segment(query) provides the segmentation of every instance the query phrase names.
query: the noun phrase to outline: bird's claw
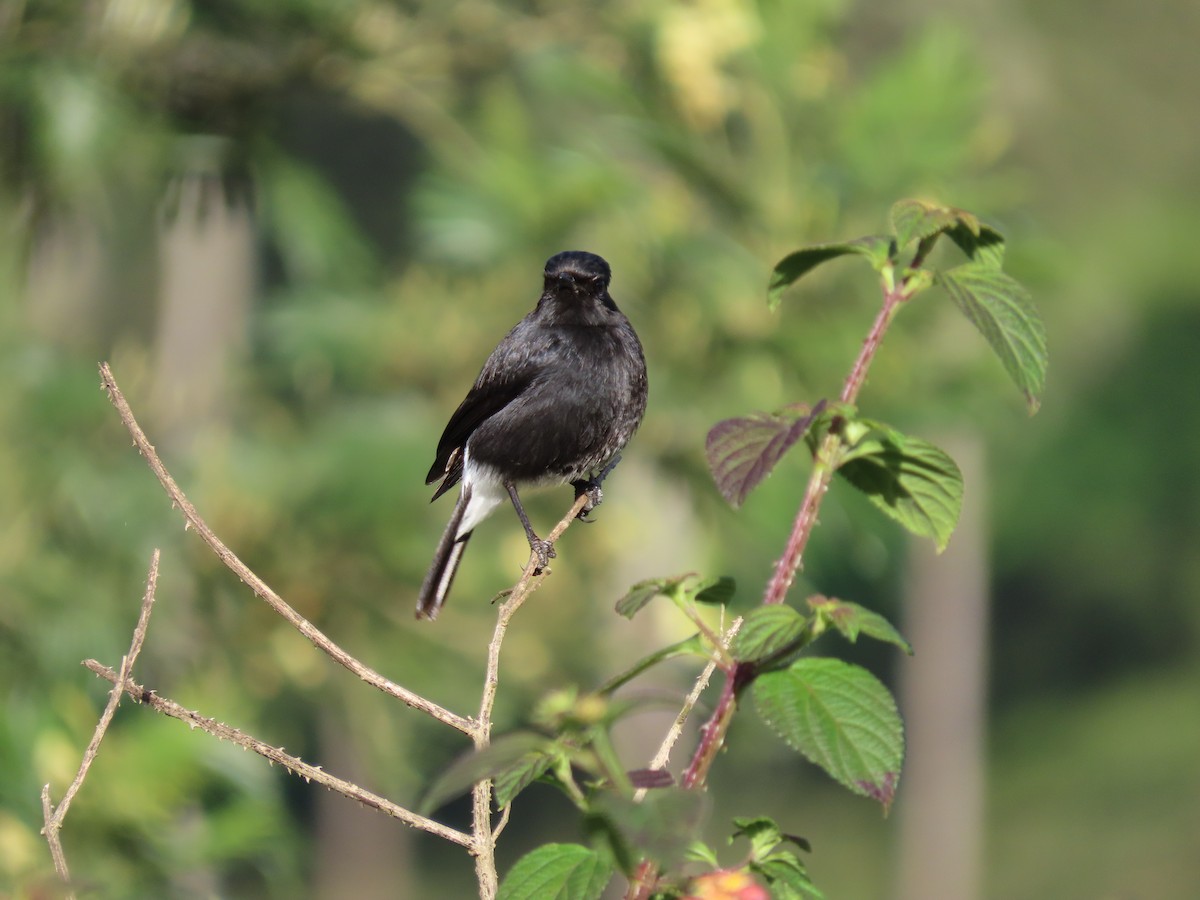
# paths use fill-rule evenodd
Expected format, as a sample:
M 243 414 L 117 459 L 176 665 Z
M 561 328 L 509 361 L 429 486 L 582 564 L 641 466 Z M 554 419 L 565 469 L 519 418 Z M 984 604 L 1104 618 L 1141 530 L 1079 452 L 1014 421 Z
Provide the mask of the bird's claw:
M 576 500 L 582 496 L 587 496 L 587 501 L 576 516 L 580 521 L 591 524 L 594 520 L 588 517 L 603 501 L 603 492 L 598 481 L 590 481 L 586 482 L 575 482 Z
M 549 560 L 557 556 L 552 543 L 541 539 L 536 538 L 530 541 L 530 545 L 531 553 L 537 557 L 537 563 L 533 574 L 539 574 L 549 566 Z

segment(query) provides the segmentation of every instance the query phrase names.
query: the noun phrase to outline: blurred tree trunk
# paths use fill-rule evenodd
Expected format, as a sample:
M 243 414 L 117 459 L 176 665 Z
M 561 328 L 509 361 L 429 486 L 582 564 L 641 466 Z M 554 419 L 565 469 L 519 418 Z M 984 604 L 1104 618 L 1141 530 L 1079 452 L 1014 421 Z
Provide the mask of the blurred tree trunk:
M 153 407 L 156 424 L 165 445 L 183 448 L 210 426 L 228 423 L 236 365 L 246 353 L 250 309 L 256 280 L 254 224 L 248 204 L 227 201 L 220 179 L 204 173 L 183 175 L 177 182 L 176 208 L 160 235 L 161 282 L 153 367 Z
M 31 244 L 25 287 L 28 321 L 35 332 L 55 343 L 76 347 L 89 347 L 99 326 L 99 296 L 109 270 L 103 247 L 94 225 L 82 218 L 59 217 L 44 224 Z
M 972 900 L 980 896 L 984 783 L 988 599 L 988 573 L 984 451 L 978 437 L 961 434 L 943 439 L 941 445 L 959 463 L 966 485 L 961 521 L 946 551 L 939 556 L 928 541 L 913 541 L 903 627 L 917 654 L 900 666 L 900 699 L 907 730 L 906 770 L 898 807 L 900 818 L 898 900 Z
M 409 827 L 329 791 L 317 790 L 316 795 L 316 828 L 313 896 L 318 900 L 340 900 L 353 897 L 357 900 L 388 900 L 417 896 L 411 877 L 412 836 Z M 358 760 L 352 737 L 344 726 L 344 717 L 323 711 L 320 723 L 321 766 L 345 779 L 361 784 L 365 773 Z

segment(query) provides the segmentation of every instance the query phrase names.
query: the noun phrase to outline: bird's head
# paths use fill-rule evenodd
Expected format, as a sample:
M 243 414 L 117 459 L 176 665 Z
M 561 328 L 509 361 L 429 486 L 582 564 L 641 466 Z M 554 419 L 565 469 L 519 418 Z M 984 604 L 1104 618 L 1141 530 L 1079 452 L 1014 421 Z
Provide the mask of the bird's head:
M 559 297 L 582 296 L 598 297 L 606 293 L 612 273 L 607 262 L 599 256 L 585 251 L 565 251 L 555 255 L 547 261 L 544 272 L 546 293 Z

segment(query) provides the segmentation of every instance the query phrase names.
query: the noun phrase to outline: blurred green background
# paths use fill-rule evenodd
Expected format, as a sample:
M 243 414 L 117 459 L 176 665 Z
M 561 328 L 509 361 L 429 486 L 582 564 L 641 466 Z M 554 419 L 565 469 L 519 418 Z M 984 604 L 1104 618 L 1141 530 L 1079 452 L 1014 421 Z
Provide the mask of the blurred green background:
M 164 694 L 409 805 L 463 742 L 354 681 L 279 622 L 184 529 L 98 389 L 96 361 L 106 359 L 167 464 L 215 531 L 294 606 L 367 664 L 465 714 L 476 706 L 494 593 L 514 581 L 525 540 L 507 512 L 478 531 L 445 615 L 433 626 L 412 620 L 413 594 L 450 508 L 421 483 L 442 426 L 495 342 L 537 299 L 542 261 L 561 248 L 589 248 L 613 263 L 613 294 L 641 333 L 650 367 L 651 404 L 593 526 L 567 532 L 554 573 L 506 643 L 498 725 L 519 725 L 542 692 L 573 682 L 589 688 L 683 630 L 669 611 L 628 624 L 610 609 L 632 580 L 693 570 L 738 577 L 740 610 L 754 603 L 783 544 L 807 471 L 797 454 L 737 513 L 724 506 L 705 473 L 703 435 L 720 418 L 836 394 L 875 309 L 871 275 L 849 263 L 826 267 L 768 314 L 763 293 L 770 265 L 797 245 L 882 230 L 894 199 L 926 195 L 979 213 L 1011 239 L 1008 269 L 1032 289 L 1050 332 L 1051 370 L 1041 414 L 1031 420 L 984 343 L 942 298 L 930 293 L 898 319 L 862 400 L 870 413 L 918 434 L 964 436 L 985 451 L 983 472 L 966 490 L 988 498 L 982 534 L 991 596 L 981 898 L 1194 898 L 1200 890 L 1200 325 L 1200 232 L 1199 5 L 1181 0 L 1144 4 L 908 0 L 895 4 L 721 0 L 646 3 L 251 0 L 9 0 L 0 7 L 0 625 L 0 892 L 32 897 L 53 884 L 37 795 L 45 782 L 61 797 L 104 702 L 105 686 L 78 666 L 88 656 L 116 666 L 127 647 L 152 547 L 164 549 L 158 603 L 136 677 Z M 473 888 L 468 856 L 263 765 L 256 758 L 125 703 L 62 833 L 73 874 L 99 897 L 467 897 Z M 767 812 L 814 843 L 810 872 L 831 898 L 896 898 L 904 784 L 892 819 L 818 775 L 745 715 L 713 773 L 719 837 L 731 816 Z M 812 589 L 858 601 L 905 622 L 901 600 L 913 548 L 841 485 L 828 499 L 795 601 Z M 570 839 L 575 821 L 562 798 L 537 786 L 519 800 L 499 850 L 502 869 L 540 840 Z M 652 716 L 623 735 L 631 767 L 644 764 L 663 729 Z M 891 679 L 913 663 L 873 649 L 830 646 Z M 555 520 L 571 497 L 558 490 L 530 505 L 536 522 Z M 694 667 L 678 665 L 654 689 L 686 687 Z M 438 814 L 463 825 L 465 805 Z

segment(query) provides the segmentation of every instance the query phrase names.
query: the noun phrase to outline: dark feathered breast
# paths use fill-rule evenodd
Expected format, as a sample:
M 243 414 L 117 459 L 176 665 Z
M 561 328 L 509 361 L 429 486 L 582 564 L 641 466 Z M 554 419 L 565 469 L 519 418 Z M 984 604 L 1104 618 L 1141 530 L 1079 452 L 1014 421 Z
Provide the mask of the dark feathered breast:
M 446 427 L 426 483 L 445 477 L 439 495 L 462 478 L 461 449 L 465 446 L 473 460 L 497 469 L 516 482 L 576 480 L 597 471 L 628 442 L 645 412 L 647 393 L 644 359 L 640 343 L 625 317 L 618 312 L 612 325 L 532 325 L 524 320 L 505 338 L 489 358 L 475 384 Z

